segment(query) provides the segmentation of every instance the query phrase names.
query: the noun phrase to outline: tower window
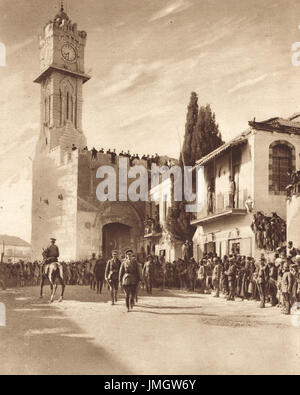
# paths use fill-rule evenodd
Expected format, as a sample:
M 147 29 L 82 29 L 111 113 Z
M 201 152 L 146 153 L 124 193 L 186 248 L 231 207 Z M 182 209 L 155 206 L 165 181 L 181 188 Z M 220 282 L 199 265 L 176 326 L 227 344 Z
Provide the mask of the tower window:
M 45 98 L 44 109 L 44 121 L 46 124 L 47 120 L 47 98 Z
M 67 120 L 69 120 L 69 93 L 67 93 Z
M 73 97 L 71 97 L 71 121 L 73 122 L 74 109 L 73 106 L 74 108 L 73 103 Z

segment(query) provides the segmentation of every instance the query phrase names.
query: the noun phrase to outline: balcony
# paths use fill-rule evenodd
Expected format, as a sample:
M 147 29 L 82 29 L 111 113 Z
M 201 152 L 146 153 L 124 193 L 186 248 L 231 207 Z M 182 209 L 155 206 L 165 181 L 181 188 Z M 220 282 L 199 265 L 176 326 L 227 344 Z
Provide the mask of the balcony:
M 155 222 L 156 221 L 149 219 L 151 220 L 145 221 L 144 238 L 159 237 L 162 235 L 162 228 L 160 224 Z
M 212 199 L 208 204 L 206 201 L 204 209 L 201 212 L 197 213 L 197 218 L 193 218 L 191 222 L 192 225 L 200 225 L 215 221 L 223 217 L 242 216 L 246 215 L 247 211 L 244 207 L 244 200 L 240 199 L 238 194 L 235 195 L 234 199 L 227 193 L 220 193 L 215 196 L 215 194 L 212 194 Z

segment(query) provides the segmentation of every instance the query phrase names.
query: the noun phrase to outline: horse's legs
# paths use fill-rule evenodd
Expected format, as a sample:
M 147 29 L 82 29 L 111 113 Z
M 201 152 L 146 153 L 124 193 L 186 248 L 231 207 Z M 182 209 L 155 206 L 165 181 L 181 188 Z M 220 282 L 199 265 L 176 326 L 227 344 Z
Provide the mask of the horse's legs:
M 60 279 L 61 287 L 61 295 L 58 301 L 61 302 L 62 302 L 64 294 L 65 288 L 65 284 L 63 279 Z
M 54 286 L 52 282 L 50 280 L 50 288 L 51 292 L 50 301 L 52 303 L 54 299 Z
M 55 282 L 53 285 L 52 281 L 50 286 L 51 288 L 51 303 L 53 303 L 57 288 L 57 284 Z
M 43 298 L 43 288 L 45 280 L 43 275 L 41 279 L 40 294 L 40 298 Z

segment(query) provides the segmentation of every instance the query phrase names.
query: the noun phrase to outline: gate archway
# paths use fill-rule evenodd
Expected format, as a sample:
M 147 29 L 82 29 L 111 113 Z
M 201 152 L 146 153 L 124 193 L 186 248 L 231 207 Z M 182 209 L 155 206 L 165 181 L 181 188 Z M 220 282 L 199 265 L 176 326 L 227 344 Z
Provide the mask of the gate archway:
M 102 231 L 102 255 L 106 260 L 111 258 L 113 250 L 118 250 L 120 257 L 125 254 L 126 249 L 131 246 L 132 229 L 130 226 L 117 222 L 113 222 L 115 223 L 110 223 L 103 226 Z

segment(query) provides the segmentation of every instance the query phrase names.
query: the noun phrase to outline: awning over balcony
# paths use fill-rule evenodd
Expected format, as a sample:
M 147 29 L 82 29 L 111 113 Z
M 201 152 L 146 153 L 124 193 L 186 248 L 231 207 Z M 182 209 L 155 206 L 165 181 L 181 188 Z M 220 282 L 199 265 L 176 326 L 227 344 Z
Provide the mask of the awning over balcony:
M 196 220 L 191 221 L 192 226 L 193 225 L 202 225 L 207 223 L 212 222 L 225 217 L 236 216 L 246 215 L 247 214 L 247 210 L 243 209 L 237 209 L 231 208 L 218 213 L 208 215 L 208 216 L 196 219 Z
M 226 151 L 233 147 L 239 146 L 247 143 L 248 139 L 248 137 L 251 132 L 250 131 L 240 135 L 227 143 L 224 144 L 201 159 L 199 160 L 194 168 L 196 168 L 205 164 L 209 162 L 213 159 L 219 156 Z

